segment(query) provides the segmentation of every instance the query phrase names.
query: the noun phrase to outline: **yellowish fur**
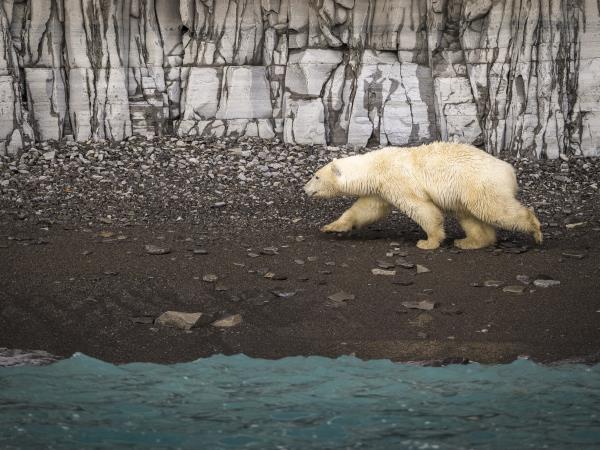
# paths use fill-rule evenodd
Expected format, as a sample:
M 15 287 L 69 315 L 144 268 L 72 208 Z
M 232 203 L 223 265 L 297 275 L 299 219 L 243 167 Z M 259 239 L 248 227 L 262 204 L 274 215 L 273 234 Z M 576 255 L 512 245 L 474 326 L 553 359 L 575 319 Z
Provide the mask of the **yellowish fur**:
M 543 242 L 540 224 L 533 212 L 521 204 L 515 197 L 518 188 L 513 166 L 469 145 L 456 143 L 435 142 L 431 144 L 408 148 L 389 147 L 369 153 L 336 160 L 320 169 L 305 186 L 305 192 L 311 196 L 325 198 L 344 196 L 360 197 L 339 219 L 321 228 L 326 232 L 344 232 L 363 227 L 387 216 L 393 207 L 399 209 L 420 225 L 427 234 L 427 240 L 418 241 L 417 246 L 423 249 L 436 249 L 445 237 L 444 226 L 444 214 L 451 214 L 457 217 L 466 234 L 466 238 L 455 241 L 455 245 L 464 249 L 481 248 L 496 243 L 495 227 L 531 234 L 537 243 Z

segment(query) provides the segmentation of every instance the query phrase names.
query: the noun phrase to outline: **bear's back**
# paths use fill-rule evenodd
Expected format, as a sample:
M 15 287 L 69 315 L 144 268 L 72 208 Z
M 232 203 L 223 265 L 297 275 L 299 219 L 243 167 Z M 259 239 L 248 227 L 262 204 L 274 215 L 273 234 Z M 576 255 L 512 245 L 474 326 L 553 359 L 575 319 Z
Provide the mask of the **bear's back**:
M 386 165 L 389 172 L 399 184 L 409 184 L 414 192 L 423 192 L 442 207 L 453 208 L 463 203 L 463 195 L 471 196 L 474 191 L 482 193 L 491 188 L 501 191 L 506 195 L 515 195 L 517 187 L 513 166 L 471 145 L 458 143 L 436 142 L 416 147 L 403 148 L 399 147 L 388 147 L 381 150 L 379 154 L 373 155 L 382 165 Z
M 503 172 L 514 172 L 511 165 L 478 148 L 468 144 L 439 141 L 415 147 L 387 147 L 372 153 L 374 157 L 390 162 L 398 161 L 402 163 L 410 162 L 417 170 L 444 172 L 455 172 L 467 174 L 473 171 L 483 171 L 483 173 L 492 173 L 499 170 Z M 379 156 L 374 154 L 379 152 Z

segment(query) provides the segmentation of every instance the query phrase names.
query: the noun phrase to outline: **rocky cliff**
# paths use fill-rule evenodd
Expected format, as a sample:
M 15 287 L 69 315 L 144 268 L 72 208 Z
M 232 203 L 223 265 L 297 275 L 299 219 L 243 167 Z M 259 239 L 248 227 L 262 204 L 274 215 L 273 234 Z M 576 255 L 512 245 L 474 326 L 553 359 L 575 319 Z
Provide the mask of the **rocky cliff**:
M 280 137 L 286 142 L 302 144 L 365 145 L 372 143 L 403 145 L 438 139 L 454 139 L 484 146 L 490 152 L 554 158 L 564 154 L 600 155 L 600 4 L 593 0 L 0 0 L 0 153 L 14 153 L 31 142 L 72 136 L 78 141 L 97 139 L 121 140 L 133 134 L 150 135 L 174 133 L 180 136 L 226 135 Z

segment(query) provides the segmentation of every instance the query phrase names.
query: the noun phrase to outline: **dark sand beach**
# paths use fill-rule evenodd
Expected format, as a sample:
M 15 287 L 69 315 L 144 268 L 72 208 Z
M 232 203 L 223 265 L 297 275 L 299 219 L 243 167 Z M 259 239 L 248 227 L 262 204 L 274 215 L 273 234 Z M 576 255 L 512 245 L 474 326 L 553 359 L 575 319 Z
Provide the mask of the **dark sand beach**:
M 278 358 L 293 355 L 353 355 L 368 359 L 388 358 L 399 361 L 452 361 L 507 362 L 524 355 L 543 362 L 565 360 L 596 361 L 600 360 L 600 205 L 597 187 L 600 162 L 576 157 L 566 161 L 509 160 L 517 168 L 523 203 L 534 208 L 543 225 L 545 243 L 537 247 L 530 237 L 503 231 L 495 248 L 464 252 L 452 247 L 452 239 L 463 237 L 454 220 L 447 220 L 448 239 L 439 250 L 423 251 L 414 247 L 423 232 L 399 212 L 380 223 L 348 235 L 322 235 L 317 229 L 339 215 L 352 200 L 308 200 L 300 188 L 314 170 L 330 159 L 352 153 L 347 149 L 296 147 L 250 141 L 240 143 L 131 140 L 124 144 L 50 145 L 14 163 L 5 159 L 0 170 L 0 213 L 0 348 L 43 350 L 65 357 L 77 352 L 112 362 L 148 361 L 170 363 L 192 360 L 210 355 L 244 353 L 253 357 Z M 153 322 L 166 310 L 204 314 L 190 331 L 162 326 Z M 234 315 L 240 323 L 231 327 L 215 327 L 214 321 Z

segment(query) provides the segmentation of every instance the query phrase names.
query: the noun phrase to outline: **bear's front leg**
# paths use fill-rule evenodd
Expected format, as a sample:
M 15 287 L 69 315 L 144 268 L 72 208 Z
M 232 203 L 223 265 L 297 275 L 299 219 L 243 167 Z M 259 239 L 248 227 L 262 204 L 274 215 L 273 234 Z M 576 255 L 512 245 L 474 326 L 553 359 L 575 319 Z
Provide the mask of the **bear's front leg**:
M 464 239 L 458 239 L 453 242 L 456 247 L 466 250 L 469 249 L 480 249 L 489 246 L 494 245 L 496 241 L 496 230 L 492 226 L 481 221 L 472 216 L 471 214 L 462 212 L 457 215 L 460 224 L 465 232 L 466 236 Z
M 424 230 L 427 235 L 427 239 L 417 241 L 417 247 L 424 250 L 432 250 L 438 248 L 441 242 L 445 239 L 444 222 L 444 217 L 442 212 L 433 202 L 412 200 L 403 204 L 401 209 Z
M 374 196 L 369 196 L 360 198 L 335 221 L 321 228 L 322 232 L 338 233 L 347 232 L 352 230 L 361 228 L 377 221 L 388 215 L 391 211 L 391 205 L 381 198 Z

